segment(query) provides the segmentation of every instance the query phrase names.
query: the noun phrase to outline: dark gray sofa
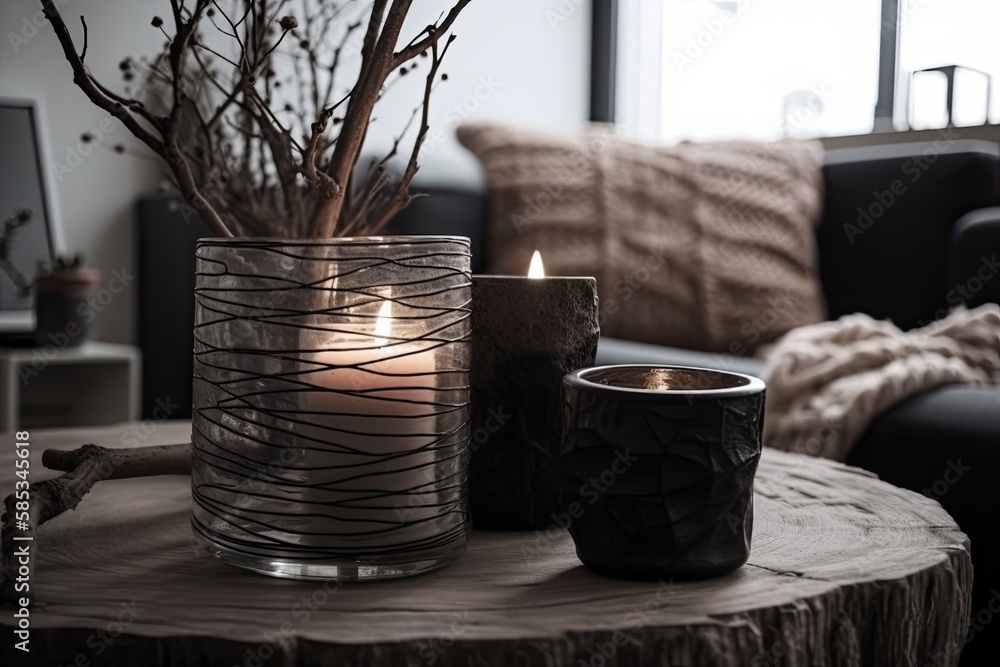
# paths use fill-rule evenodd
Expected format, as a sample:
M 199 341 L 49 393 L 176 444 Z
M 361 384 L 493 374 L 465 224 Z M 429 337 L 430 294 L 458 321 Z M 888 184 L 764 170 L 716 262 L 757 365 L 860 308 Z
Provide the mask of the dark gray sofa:
M 831 318 L 857 312 L 890 319 L 905 330 L 942 316 L 955 304 L 1000 303 L 1000 275 L 987 276 L 993 255 L 1000 256 L 1000 146 L 987 142 L 939 142 L 828 151 L 824 163 L 825 205 L 817 235 L 822 286 Z M 891 483 L 936 497 L 971 538 L 975 577 L 973 613 L 985 607 L 992 591 L 1000 587 L 1000 424 L 1000 388 L 948 387 L 915 397 L 884 413 L 861 439 L 848 462 L 870 470 Z M 156 399 L 168 396 L 185 406 L 176 416 L 190 416 L 193 243 L 208 231 L 197 221 L 187 225 L 169 210 L 167 197 L 156 195 L 139 203 L 139 339 L 143 352 L 143 411 L 151 411 Z M 419 198 L 393 222 L 392 233 L 468 235 L 473 241 L 474 273 L 483 266 L 488 194 L 426 182 L 421 189 L 429 196 Z M 703 366 L 759 374 L 763 365 L 757 360 L 604 338 L 597 353 L 599 364 L 646 362 Z M 976 664 L 976 655 L 996 655 L 1000 625 L 995 631 L 978 633 L 962 664 Z

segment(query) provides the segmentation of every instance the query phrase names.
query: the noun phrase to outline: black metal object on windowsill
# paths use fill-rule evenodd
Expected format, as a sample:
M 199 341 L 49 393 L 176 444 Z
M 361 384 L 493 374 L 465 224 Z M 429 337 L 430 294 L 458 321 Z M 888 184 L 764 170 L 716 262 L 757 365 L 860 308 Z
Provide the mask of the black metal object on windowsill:
M 934 73 L 942 73 L 946 78 L 947 86 L 946 99 L 947 121 L 946 127 L 955 127 L 955 119 L 956 73 L 960 71 L 966 71 L 986 77 L 986 105 L 983 125 L 988 125 L 991 117 L 992 76 L 988 73 L 974 68 L 953 64 L 916 70 L 910 73 L 908 87 L 907 114 L 907 127 L 913 130 L 913 109 L 914 105 L 913 84 L 914 77 L 921 74 Z

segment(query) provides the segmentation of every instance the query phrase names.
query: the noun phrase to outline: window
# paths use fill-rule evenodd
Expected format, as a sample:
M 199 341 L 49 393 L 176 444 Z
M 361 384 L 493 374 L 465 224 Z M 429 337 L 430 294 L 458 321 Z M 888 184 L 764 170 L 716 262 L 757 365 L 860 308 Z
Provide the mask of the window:
M 899 38 L 899 76 L 897 82 L 897 103 L 894 118 L 897 129 L 919 129 L 944 127 L 946 123 L 947 77 L 943 72 L 912 75 L 912 87 L 910 73 L 951 65 L 962 66 L 955 74 L 955 89 L 954 124 L 960 126 L 986 123 L 987 75 L 992 75 L 991 123 L 1000 123 L 1000 0 L 900 0 Z
M 620 0 L 617 119 L 627 133 L 643 138 L 670 141 L 727 138 L 772 139 L 785 136 L 808 137 L 872 133 L 879 115 L 879 130 L 943 127 L 948 123 L 948 80 L 954 83 L 953 123 L 960 126 L 1000 121 L 1000 1 L 991 0 Z M 992 113 L 986 116 L 987 95 L 992 97 Z M 992 91 L 987 91 L 990 75 L 993 80 Z

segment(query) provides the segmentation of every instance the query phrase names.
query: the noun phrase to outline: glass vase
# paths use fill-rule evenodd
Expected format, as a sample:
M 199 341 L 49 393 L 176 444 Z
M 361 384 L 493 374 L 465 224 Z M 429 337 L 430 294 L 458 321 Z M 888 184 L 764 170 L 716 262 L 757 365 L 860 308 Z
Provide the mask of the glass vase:
M 275 576 L 351 580 L 381 579 L 411 575 L 443 567 L 463 554 L 470 522 L 467 501 L 470 335 L 470 243 L 466 238 L 419 236 L 296 241 L 269 239 L 202 239 L 197 248 L 192 450 L 193 528 L 197 539 L 225 562 Z

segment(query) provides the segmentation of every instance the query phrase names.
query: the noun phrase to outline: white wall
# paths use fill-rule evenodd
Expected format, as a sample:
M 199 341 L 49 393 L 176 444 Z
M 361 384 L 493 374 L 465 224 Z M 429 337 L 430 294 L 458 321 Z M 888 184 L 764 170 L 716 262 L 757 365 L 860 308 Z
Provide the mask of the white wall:
M 101 269 L 104 288 L 115 271 L 135 275 L 131 256 L 134 202 L 139 194 L 155 189 L 160 174 L 154 160 L 115 154 L 110 147 L 123 142 L 129 151 L 150 155 L 113 117 L 94 106 L 72 82 L 72 73 L 51 28 L 40 15 L 41 4 L 36 0 L 1 0 L 0 5 L 0 94 L 42 99 L 46 117 L 42 119 L 48 138 L 50 175 L 61 219 L 54 221 L 59 228 L 62 251 L 83 252 L 88 264 Z M 94 73 L 110 84 L 122 84 L 117 65 L 124 56 L 155 52 L 162 40 L 150 25 L 151 12 L 145 3 L 99 0 L 60 0 L 62 14 L 82 47 L 81 14 L 86 14 L 90 35 L 86 60 Z M 132 316 L 137 291 L 134 284 L 113 298 L 94 321 L 95 337 L 117 343 L 134 339 Z M 97 133 L 104 120 L 104 128 L 113 128 L 98 147 L 81 157 L 80 137 L 83 132 Z M 70 170 L 66 173 L 57 163 Z
M 450 77 L 434 91 L 429 118 L 431 129 L 423 153 L 422 168 L 418 179 L 448 179 L 460 184 L 481 181 L 478 163 L 454 140 L 454 128 L 464 120 L 495 120 L 554 130 L 572 130 L 584 126 L 589 113 L 590 0 L 471 0 L 453 27 L 458 39 L 451 45 L 441 70 Z M 424 81 L 421 73 L 396 86 L 380 105 L 367 148 L 376 153 L 387 148 L 421 98 Z M 452 6 L 450 0 L 417 0 L 402 34 L 412 35 Z
M 442 69 L 450 78 L 434 92 L 430 117 L 433 131 L 423 154 L 421 178 L 466 183 L 480 182 L 478 165 L 453 139 L 454 127 L 464 119 L 494 119 L 550 129 L 576 129 L 584 124 L 588 111 L 590 0 L 473 0 L 455 23 L 457 37 Z M 105 284 L 114 270 L 135 274 L 132 254 L 135 199 L 155 189 L 163 174 L 157 160 L 117 122 L 104 143 L 53 182 L 58 206 L 63 250 L 84 252 L 90 265 L 101 268 Z M 36 0 L 1 0 L 0 5 L 0 95 L 34 96 L 44 99 L 52 167 L 77 163 L 68 153 L 79 152 L 79 135 L 88 131 L 94 133 L 108 115 L 93 106 L 71 81 L 71 72 L 49 25 L 33 25 L 41 6 Z M 153 15 L 169 16 L 169 4 L 164 0 L 56 0 L 78 43 L 83 44 L 79 16 L 86 15 L 91 38 L 86 59 L 93 73 L 106 83 L 122 86 L 117 65 L 123 57 L 155 53 L 163 39 L 149 23 Z M 416 75 L 395 88 L 379 107 L 366 150 L 374 152 L 387 148 L 420 98 L 420 81 Z M 95 323 L 95 338 L 116 342 L 134 341 L 135 287 L 112 299 Z M 416 0 L 404 34 L 412 34 L 450 8 L 450 0 Z M 142 157 L 115 154 L 108 148 L 118 142 Z

